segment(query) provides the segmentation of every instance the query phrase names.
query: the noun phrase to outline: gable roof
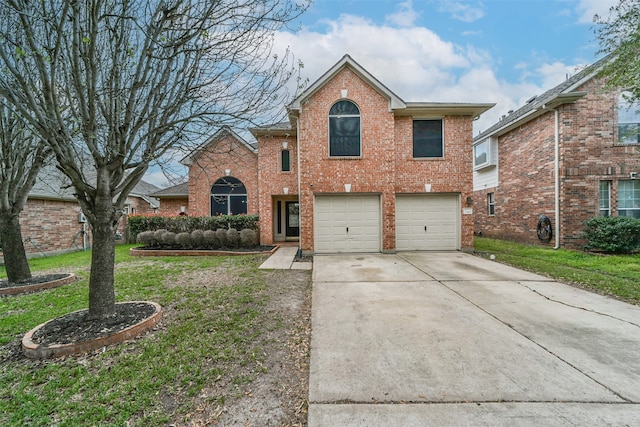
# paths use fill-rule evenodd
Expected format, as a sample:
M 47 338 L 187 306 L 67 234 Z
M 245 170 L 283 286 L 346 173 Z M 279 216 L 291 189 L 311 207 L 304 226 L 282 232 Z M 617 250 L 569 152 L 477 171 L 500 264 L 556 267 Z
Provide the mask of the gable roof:
M 185 183 L 178 184 L 155 192 L 149 195 L 156 198 L 171 197 L 188 197 L 188 182 L 183 182 Z
M 210 144 L 218 141 L 226 136 L 230 136 L 238 141 L 248 149 L 251 153 L 257 154 L 257 148 L 253 145 L 248 142 L 229 127 L 227 126 L 222 126 L 213 136 L 197 147 L 190 153 L 181 159 L 180 163 L 186 166 L 191 166 L 195 157 L 206 148 Z
M 572 103 L 587 95 L 587 92 L 576 92 L 575 90 L 582 85 L 596 76 L 609 57 L 608 56 L 603 58 L 567 79 L 560 84 L 548 90 L 541 95 L 530 98 L 523 106 L 516 110 L 511 112 L 500 120 L 475 137 L 474 142 L 484 140 L 492 136 L 499 136 L 563 104 Z
M 300 112 L 302 108 L 302 104 L 325 85 L 343 69 L 347 68 L 351 70 L 359 77 L 369 84 L 376 91 L 389 100 L 389 110 L 407 107 L 402 99 L 385 86 L 371 74 L 346 53 L 341 59 L 303 92 L 291 102 L 287 108 L 292 113 L 296 114 Z

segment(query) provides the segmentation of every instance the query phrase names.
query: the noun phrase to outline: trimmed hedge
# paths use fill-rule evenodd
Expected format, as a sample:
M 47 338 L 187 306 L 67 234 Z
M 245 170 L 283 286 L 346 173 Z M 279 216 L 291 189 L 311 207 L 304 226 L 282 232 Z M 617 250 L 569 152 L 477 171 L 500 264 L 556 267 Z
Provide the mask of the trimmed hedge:
M 129 233 L 133 241 L 137 241 L 138 234 L 145 231 L 149 231 L 166 230 L 177 234 L 186 232 L 191 233 L 196 230 L 203 230 L 201 231 L 224 229 L 224 230 L 233 229 L 240 231 L 246 229 L 253 230 L 258 232 L 258 228 L 259 215 L 227 215 L 200 217 L 176 216 L 167 217 L 161 216 L 130 215 L 128 221 Z
M 258 234 L 255 230 L 245 229 L 239 231 L 235 229 L 226 229 L 220 228 L 216 231 L 210 230 L 195 230 L 190 233 L 186 232 L 175 233 L 164 229 L 153 231 L 146 231 L 140 232 L 137 236 L 137 242 L 151 248 L 194 249 L 208 249 L 212 250 L 221 249 L 228 249 L 235 250 L 241 248 L 250 248 L 259 246 Z
M 640 250 L 640 219 L 636 219 L 627 217 L 606 217 L 602 216 L 592 218 L 585 223 L 585 228 L 582 237 L 586 239 L 588 243 L 583 247 L 587 250 L 594 250 L 618 254 L 635 252 Z

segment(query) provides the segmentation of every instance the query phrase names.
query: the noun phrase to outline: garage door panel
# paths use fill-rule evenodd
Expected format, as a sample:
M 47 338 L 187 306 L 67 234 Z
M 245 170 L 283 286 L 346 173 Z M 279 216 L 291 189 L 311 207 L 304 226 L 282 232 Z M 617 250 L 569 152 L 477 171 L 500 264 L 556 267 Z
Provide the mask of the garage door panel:
M 315 252 L 319 253 L 352 252 L 379 252 L 381 239 L 380 200 L 379 195 L 322 195 L 315 198 Z
M 397 195 L 396 200 L 396 246 L 398 250 L 454 250 L 459 249 L 459 240 L 460 218 L 457 195 L 431 195 L 409 196 Z

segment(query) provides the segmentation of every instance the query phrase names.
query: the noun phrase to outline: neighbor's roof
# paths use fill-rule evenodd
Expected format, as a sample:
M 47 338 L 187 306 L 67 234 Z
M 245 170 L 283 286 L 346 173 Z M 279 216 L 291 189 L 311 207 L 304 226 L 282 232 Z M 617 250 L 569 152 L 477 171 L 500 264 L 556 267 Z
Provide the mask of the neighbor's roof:
M 188 182 L 183 182 L 185 183 L 178 184 L 158 191 L 149 195 L 151 196 L 160 199 L 164 197 L 188 197 Z
M 535 118 L 562 104 L 572 103 L 585 96 L 588 92 L 576 92 L 575 90 L 594 77 L 595 77 L 609 57 L 605 57 L 572 76 L 560 84 L 538 96 L 535 96 L 529 99 L 524 106 L 510 113 L 481 133 L 474 138 L 474 141 L 480 141 L 492 136 L 499 136 Z

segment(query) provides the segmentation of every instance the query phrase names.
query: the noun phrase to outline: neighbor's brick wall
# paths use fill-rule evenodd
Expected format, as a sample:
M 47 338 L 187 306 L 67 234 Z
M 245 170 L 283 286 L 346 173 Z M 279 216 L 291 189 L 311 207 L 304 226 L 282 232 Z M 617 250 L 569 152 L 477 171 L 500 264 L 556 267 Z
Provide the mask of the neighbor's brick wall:
M 230 136 L 226 135 L 217 140 L 212 142 L 205 148 L 201 150 L 195 156 L 193 163 L 189 169 L 189 201 L 187 215 L 192 216 L 207 216 L 211 215 L 210 202 L 211 188 L 219 178 L 225 177 L 225 169 L 231 170 L 230 175 L 242 181 L 246 188 L 248 197 L 248 214 L 258 214 L 258 173 L 257 154 L 253 152 L 241 142 Z
M 185 212 L 189 213 L 189 200 L 187 195 L 183 197 L 162 197 L 160 200 L 160 209 L 158 210 L 158 214 L 164 216 L 175 216 L 180 214 L 182 206 L 185 206 Z
M 575 91 L 587 91 L 587 95 L 575 103 L 559 106 L 560 128 L 560 245 L 572 248 L 580 247 L 584 242 L 580 238 L 584 221 L 599 214 L 598 188 L 600 180 L 610 180 L 612 184 L 611 202 L 613 216 L 617 215 L 617 182 L 621 179 L 629 179 L 629 173 L 640 168 L 640 153 L 637 145 L 631 146 L 617 144 L 617 92 L 604 90 L 602 80 L 593 79 Z M 487 236 L 536 244 L 541 244 L 536 235 L 537 218 L 544 213 L 553 221 L 554 234 L 559 229 L 554 219 L 554 114 L 549 112 L 519 127 L 499 138 L 499 187 L 475 192 L 474 199 L 482 204 L 481 209 L 476 209 L 475 231 Z M 487 215 L 486 202 L 487 192 L 495 192 L 496 215 L 492 218 Z M 554 245 L 554 239 L 548 245 Z
M 78 222 L 78 216 L 81 211 L 79 204 L 75 201 L 68 201 L 37 199 L 29 198 L 20 216 L 21 228 L 26 254 L 34 254 L 60 252 L 71 250 L 81 250 L 83 246 L 82 234 L 78 232 L 82 231 L 82 224 Z M 90 228 L 87 222 L 86 228 L 87 232 L 87 245 L 91 244 L 90 235 Z
M 298 191 L 297 174 L 297 145 L 295 136 L 261 136 L 258 141 L 259 152 L 258 165 L 259 201 L 260 223 L 260 238 L 262 244 L 274 244 L 274 216 L 276 212 L 273 201 L 273 196 L 280 196 L 285 199 L 284 188 L 288 188 L 288 199 L 295 200 Z M 290 152 L 290 172 L 281 172 L 281 153 L 283 149 L 283 142 L 287 142 L 287 148 Z

